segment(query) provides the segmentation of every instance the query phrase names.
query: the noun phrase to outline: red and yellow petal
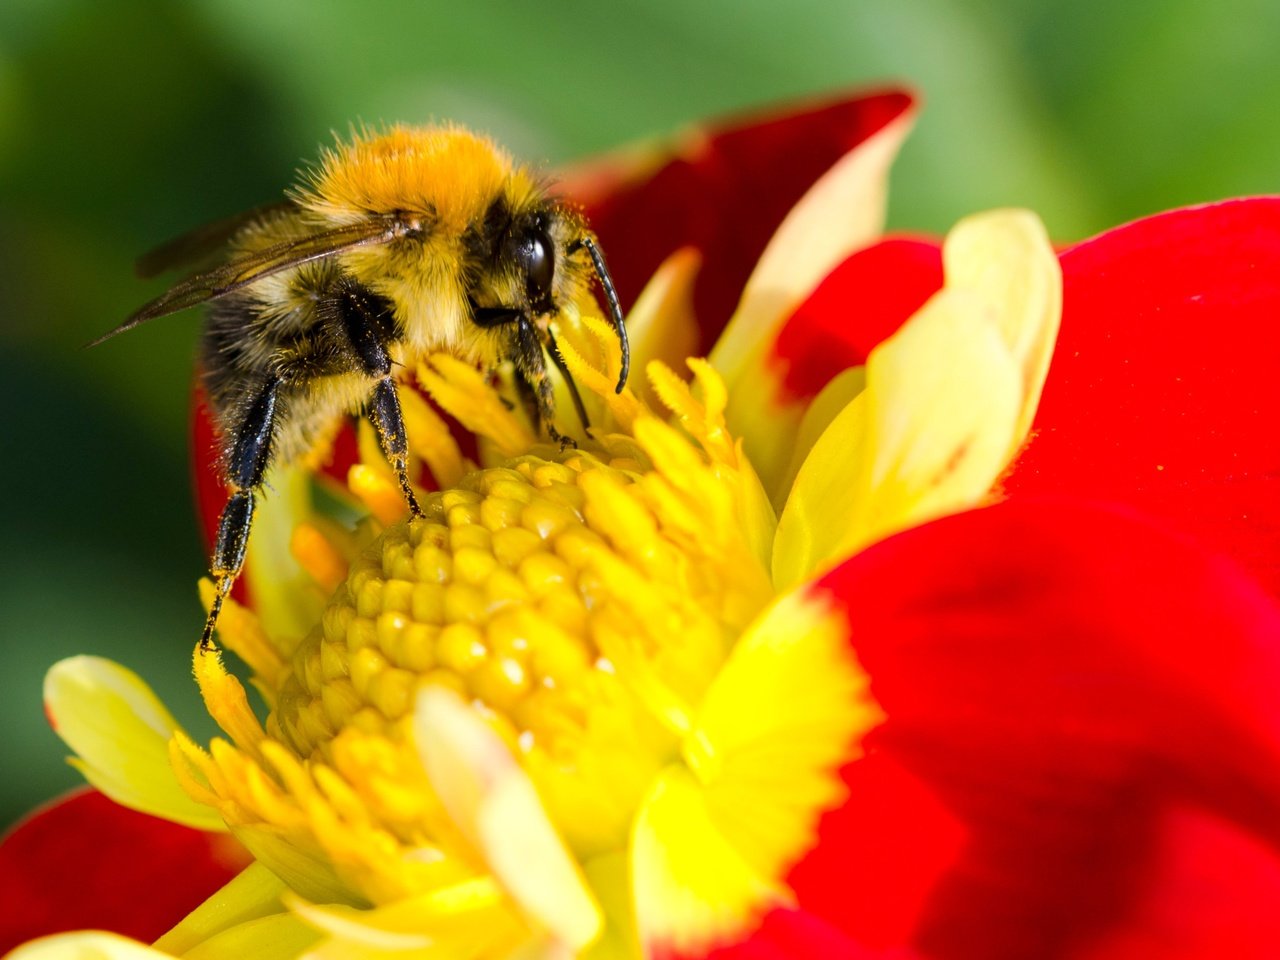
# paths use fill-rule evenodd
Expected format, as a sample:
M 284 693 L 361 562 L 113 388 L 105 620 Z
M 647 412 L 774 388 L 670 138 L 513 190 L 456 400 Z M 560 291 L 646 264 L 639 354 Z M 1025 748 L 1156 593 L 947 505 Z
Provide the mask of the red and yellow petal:
M 1280 594 L 1280 499 L 1274 491 L 1280 470 L 1280 391 L 1274 390 L 1274 362 L 1280 339 L 1280 198 L 1256 198 L 1172 211 L 1111 230 L 1062 252 L 1064 318 L 1030 441 L 1001 485 L 1008 496 L 1061 493 L 1129 504 L 1167 521 L 1242 562 L 1274 594 Z M 799 396 L 814 396 L 839 368 L 862 360 L 909 317 L 916 303 L 940 287 L 939 256 L 926 241 L 887 241 L 852 256 L 789 319 L 774 348 L 787 385 Z M 879 293 L 885 287 L 901 292 L 901 297 Z
M 250 862 L 246 851 L 229 835 L 201 832 L 122 807 L 94 790 L 82 790 L 35 812 L 0 841 L 0 954 L 33 937 L 82 928 L 109 930 L 148 942 L 156 939 Z
M 637 815 L 630 844 L 631 882 L 640 937 L 647 955 L 693 957 L 716 944 L 741 939 L 767 912 L 792 906 L 792 894 L 782 879 L 788 868 L 818 841 L 818 823 L 823 811 L 844 803 L 848 794 L 836 771 L 860 750 L 859 742 L 883 717 L 867 694 L 867 677 L 849 650 L 842 617 L 825 599 L 794 592 L 780 599 L 755 621 L 739 641 L 700 706 L 682 745 L 682 762 L 670 765 L 655 781 Z
M 1170 522 L 1241 562 L 1275 595 L 1280 595 L 1280 400 L 1275 374 L 1280 338 L 1280 197 L 1234 201 L 1165 213 L 1104 233 L 1061 254 L 1065 291 L 1063 328 L 1034 428 L 1037 434 L 1004 486 L 1009 495 L 1062 493 L 1126 503 Z
M 797 904 L 867 948 L 908 947 L 935 958 L 1147 957 L 1159 946 L 1185 958 L 1274 956 L 1280 941 L 1280 707 L 1280 609 L 1237 566 L 1132 515 L 1063 500 L 1024 500 L 942 519 L 881 542 L 853 558 L 815 585 L 845 610 L 849 635 L 887 720 L 861 743 L 867 754 L 843 769 L 850 801 L 823 817 L 817 845 L 788 874 Z
M 226 826 L 214 810 L 193 800 L 179 785 L 170 761 L 169 742 L 181 730 L 176 721 L 141 678 L 114 662 L 97 657 L 79 656 L 61 660 L 48 671 L 43 689 L 45 712 L 54 730 L 76 754 L 70 761 L 91 784 L 119 803 L 139 811 L 204 830 L 223 831 Z
M 893 122 L 915 111 L 915 98 L 905 90 L 888 89 L 787 108 L 772 115 L 756 113 L 695 128 L 671 140 L 627 149 L 563 172 L 563 190 L 585 205 L 588 218 L 599 237 L 624 306 L 630 306 L 665 258 L 682 247 L 692 247 L 704 257 L 694 296 L 694 308 L 704 331 L 699 353 L 708 352 L 736 307 L 746 282 L 779 225 L 810 187 L 845 155 Z
M 865 364 L 873 348 L 897 331 L 944 283 L 941 241 L 914 237 L 889 237 L 852 254 L 834 269 L 790 316 L 774 343 L 771 360 L 779 375 L 784 389 L 797 399 L 812 399 L 841 371 Z
M 945 285 L 897 331 L 870 351 L 865 369 L 865 386 L 823 428 L 809 450 L 803 451 L 811 421 L 850 373 L 839 374 L 808 408 L 798 433 L 782 438 L 797 465 L 793 481 L 771 487 L 775 498 L 785 497 L 774 544 L 772 569 L 775 587 L 789 589 L 880 538 L 918 523 L 983 502 L 1023 442 L 1042 387 L 1060 316 L 1061 286 L 1059 266 L 1038 218 L 1024 210 L 1002 210 L 976 215 L 956 224 L 943 245 Z

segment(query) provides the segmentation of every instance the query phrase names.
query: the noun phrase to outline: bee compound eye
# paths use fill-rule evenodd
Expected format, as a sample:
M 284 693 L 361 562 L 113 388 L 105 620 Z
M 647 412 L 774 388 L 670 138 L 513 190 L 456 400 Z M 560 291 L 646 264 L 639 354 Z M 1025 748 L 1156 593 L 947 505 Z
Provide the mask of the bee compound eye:
M 551 241 L 542 230 L 534 230 L 524 236 L 517 250 L 518 261 L 526 279 L 529 294 L 534 303 L 544 301 L 549 297 L 554 275 L 554 255 Z

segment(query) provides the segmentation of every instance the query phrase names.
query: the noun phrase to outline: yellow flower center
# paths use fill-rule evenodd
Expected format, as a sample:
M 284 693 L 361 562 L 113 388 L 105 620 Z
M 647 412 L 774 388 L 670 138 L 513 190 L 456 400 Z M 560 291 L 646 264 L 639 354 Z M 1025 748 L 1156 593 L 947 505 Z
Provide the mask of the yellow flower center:
M 525 770 L 554 826 L 579 862 L 625 850 L 637 810 L 663 768 L 679 758 L 697 707 L 740 634 L 772 596 L 765 551 L 774 523 L 758 483 L 723 430 L 723 389 L 708 366 L 693 363 L 704 400 L 661 365 L 651 369 L 655 391 L 678 411 L 681 428 L 655 417 L 628 392 L 606 414 L 628 428 L 564 450 L 530 443 L 532 451 L 462 475 L 447 489 L 422 496 L 424 519 L 391 524 L 364 547 L 320 536 L 312 524 L 294 548 L 330 554 L 303 564 L 314 570 L 348 569 L 315 627 L 295 644 L 263 637 L 251 614 L 233 607 L 224 621 L 223 641 L 250 660 L 272 710 L 258 728 L 237 686 L 212 659 L 197 671 L 210 709 L 237 744 L 214 743 L 209 754 L 180 738 L 185 784 L 195 798 L 214 805 L 255 854 L 309 898 L 388 903 L 484 875 L 485 866 L 432 787 L 419 757 L 413 723 L 417 695 L 426 688 L 447 688 L 471 704 Z M 440 357 L 422 376 L 482 436 L 520 443 L 520 426 L 470 369 Z M 390 480 L 371 463 L 353 471 L 353 486 L 376 505 Z
M 423 498 L 424 519 L 391 527 L 355 561 L 318 626 L 296 649 L 268 727 L 300 758 L 330 761 L 344 729 L 399 740 L 421 684 L 445 685 L 475 704 L 526 765 L 570 843 L 583 854 L 621 845 L 636 805 L 659 767 L 674 753 L 683 705 L 697 700 L 742 624 L 724 623 L 706 612 L 725 609 L 731 589 L 712 565 L 689 553 L 651 511 L 638 480 L 653 467 L 632 457 L 600 458 L 574 449 L 548 459 L 528 456 L 465 476 L 458 487 Z M 642 603 L 616 595 L 619 588 L 642 576 L 647 594 Z

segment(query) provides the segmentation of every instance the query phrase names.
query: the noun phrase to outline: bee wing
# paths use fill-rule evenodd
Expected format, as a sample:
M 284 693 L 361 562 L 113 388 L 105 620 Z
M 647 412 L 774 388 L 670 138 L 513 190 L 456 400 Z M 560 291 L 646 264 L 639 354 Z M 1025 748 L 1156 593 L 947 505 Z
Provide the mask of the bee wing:
M 220 297 L 279 272 L 360 246 L 385 243 L 421 230 L 420 226 L 395 215 L 388 215 L 281 242 L 185 279 L 142 307 L 117 327 L 87 345 L 94 346 L 143 323 Z
M 276 215 L 297 209 L 293 200 L 284 200 L 254 208 L 199 227 L 170 240 L 141 256 L 135 263 L 136 275 L 145 279 L 155 276 L 172 268 L 199 261 L 221 249 L 243 226 L 256 221 L 271 219 Z

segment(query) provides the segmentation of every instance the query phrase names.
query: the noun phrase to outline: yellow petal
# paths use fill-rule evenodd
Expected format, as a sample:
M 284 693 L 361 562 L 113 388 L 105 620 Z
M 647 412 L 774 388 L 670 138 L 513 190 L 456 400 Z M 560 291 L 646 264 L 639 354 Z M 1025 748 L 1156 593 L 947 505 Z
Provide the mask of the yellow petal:
M 777 488 L 773 492 L 773 500 L 779 507 L 784 504 L 800 467 L 818 439 L 839 413 L 865 389 L 866 379 L 865 367 L 860 366 L 843 370 L 829 381 L 813 400 L 805 411 L 798 430 L 791 454 L 791 463 L 786 473 L 780 477 Z
M 488 438 L 503 457 L 513 457 L 522 454 L 537 442 L 537 438 L 513 411 L 506 408 L 496 392 L 489 388 L 484 375 L 473 366 L 448 354 L 438 353 L 429 357 L 417 370 L 418 380 L 439 406 L 480 438 Z
M 412 454 L 425 461 L 439 489 L 455 486 L 468 469 L 468 465 L 446 423 L 416 390 L 404 388 L 399 391 L 406 433 Z
M 757 872 L 724 835 L 709 808 L 707 794 L 686 768 L 670 767 L 659 776 L 637 815 L 631 842 L 633 891 L 637 923 L 646 956 L 699 955 L 708 945 L 733 939 L 770 908 L 788 903 L 788 892 L 777 880 Z
M 259 863 L 253 863 L 205 901 L 154 944 L 157 949 L 175 956 L 181 955 L 213 937 L 238 925 L 283 912 L 280 897 L 285 888 L 281 880 Z
M 987 313 L 988 304 L 968 291 L 947 289 L 936 295 L 897 333 L 873 350 L 867 365 L 867 386 L 823 432 L 801 467 L 782 514 L 774 544 L 774 582 L 781 590 L 796 584 L 869 544 L 904 528 L 978 503 L 988 492 L 1007 462 L 1022 401 L 1022 375 Z
M 672 369 L 680 369 L 685 359 L 698 353 L 699 333 L 693 306 L 694 283 L 701 265 L 701 256 L 695 248 L 682 248 L 669 256 L 648 281 L 627 317 L 627 324 L 633 371 L 644 371 L 651 362 L 659 362 Z M 635 391 L 652 407 L 657 407 L 658 400 L 644 377 L 636 378 Z
M 320 938 L 318 933 L 299 918 L 289 913 L 277 913 L 243 923 L 225 930 L 183 954 L 183 960 L 292 960 L 303 955 Z
M 1061 268 L 1041 220 L 1029 211 L 1013 209 L 992 211 L 964 219 L 948 235 L 942 249 L 947 286 L 972 290 L 990 304 L 990 316 L 1022 372 L 1023 397 L 1010 458 L 1023 442 L 1034 417 L 1056 340 L 1061 314 L 1062 290 Z
M 790 446 L 804 408 L 780 395 L 777 374 L 769 362 L 776 335 L 792 312 L 831 270 L 856 250 L 872 242 L 882 231 L 886 204 L 888 171 L 899 148 L 914 122 L 914 109 L 908 110 L 850 151 L 813 185 L 779 227 L 748 282 L 738 308 L 711 355 L 711 361 L 724 376 L 730 390 L 729 424 L 735 434 L 744 438 L 746 450 L 769 490 L 788 466 Z
M 180 727 L 139 676 L 108 660 L 81 655 L 55 664 L 47 674 L 43 691 L 46 709 L 56 732 L 80 757 L 72 762 L 96 788 L 122 805 L 199 829 L 221 831 L 227 829 L 216 811 L 191 799 L 180 787 L 169 760 L 168 740 Z
M 395 476 L 391 466 L 383 454 L 375 429 L 370 421 L 362 418 L 357 423 L 357 454 L 360 463 L 386 474 L 394 480 Z
M 631 380 L 620 394 L 615 389 L 621 367 L 621 353 L 614 327 L 602 319 L 588 314 L 581 317 L 576 327 L 565 327 L 558 342 L 562 357 L 590 410 L 594 406 L 606 408 L 613 423 L 597 421 L 594 426 L 605 432 L 612 428 L 628 431 L 642 409 Z
M 48 936 L 25 943 L 6 955 L 5 960 L 171 960 L 171 956 L 138 942 L 116 934 L 94 931 L 82 931 Z
M 423 950 L 433 944 L 433 937 L 420 928 L 417 932 L 385 929 L 375 921 L 378 910 L 360 910 L 349 908 L 320 906 L 294 900 L 292 907 L 296 914 L 314 927 L 341 941 L 378 952 Z
M 387 526 L 408 518 L 408 505 L 394 477 L 388 472 L 363 464 L 353 464 L 348 470 L 348 485 L 351 491 L 381 524 Z
M 245 575 L 253 601 L 253 608 L 267 635 L 276 637 L 301 638 L 318 619 L 325 599 L 290 552 L 291 535 L 294 528 L 311 515 L 311 475 L 301 467 L 273 469 L 267 477 L 266 491 L 258 502 L 246 560 Z
M 353 895 L 349 887 L 336 874 L 332 863 L 321 853 L 303 849 L 273 824 L 261 825 L 238 825 L 233 829 L 234 836 L 252 853 L 256 860 L 268 866 L 271 872 L 279 876 L 289 889 L 314 901 L 343 903 L 352 901 Z
M 599 935 L 602 923 L 601 914 L 569 852 L 550 821 L 532 783 L 503 742 L 457 694 L 443 687 L 428 687 L 419 695 L 414 721 L 415 738 L 428 777 L 454 822 L 482 854 L 489 869 L 525 912 L 564 943 L 582 949 Z
M 869 695 L 867 677 L 851 651 L 846 620 L 825 601 L 804 593 L 792 593 L 777 600 L 741 638 L 701 704 L 693 735 L 685 740 L 685 760 L 708 791 L 711 806 L 725 832 L 760 872 L 776 876 L 814 843 L 817 817 L 843 800 L 846 791 L 835 771 L 860 754 L 859 738 L 882 721 L 883 715 Z
M 859 737 L 880 722 L 883 714 L 868 695 L 866 676 L 851 654 L 845 621 L 822 601 L 801 593 L 777 600 L 744 634 L 705 697 L 682 751 L 688 767 L 667 769 L 643 804 L 634 831 L 632 854 L 637 917 L 645 945 L 661 944 L 690 955 L 740 932 L 767 909 L 789 903 L 785 872 L 815 844 L 819 817 L 842 802 L 846 792 L 838 770 L 860 754 Z
M 487 877 L 479 877 L 370 909 L 311 904 L 294 897 L 289 898 L 291 908 L 313 925 L 332 936 L 382 949 L 407 949 L 462 932 L 480 918 L 490 925 L 500 921 L 498 915 L 509 908 L 509 901 L 495 882 Z
M 586 860 L 583 864 L 584 873 L 607 919 L 604 931 L 583 956 L 583 960 L 636 960 L 635 946 L 639 941 L 633 902 L 633 888 L 631 876 L 631 856 L 627 849 L 620 849 Z
M 295 528 L 291 536 L 290 552 L 317 585 L 328 594 L 332 594 L 347 578 L 349 566 L 346 558 L 329 537 L 326 530 L 320 524 L 304 522 Z M 255 673 L 262 674 L 261 670 L 255 669 Z
M 302 918 L 331 938 L 314 956 L 343 960 L 365 956 L 388 958 L 399 954 L 416 960 L 511 956 L 511 951 L 531 942 L 544 942 L 544 937 L 534 933 L 516 912 L 510 899 L 492 879 L 485 876 L 369 909 L 310 904 L 290 897 L 290 907 Z

